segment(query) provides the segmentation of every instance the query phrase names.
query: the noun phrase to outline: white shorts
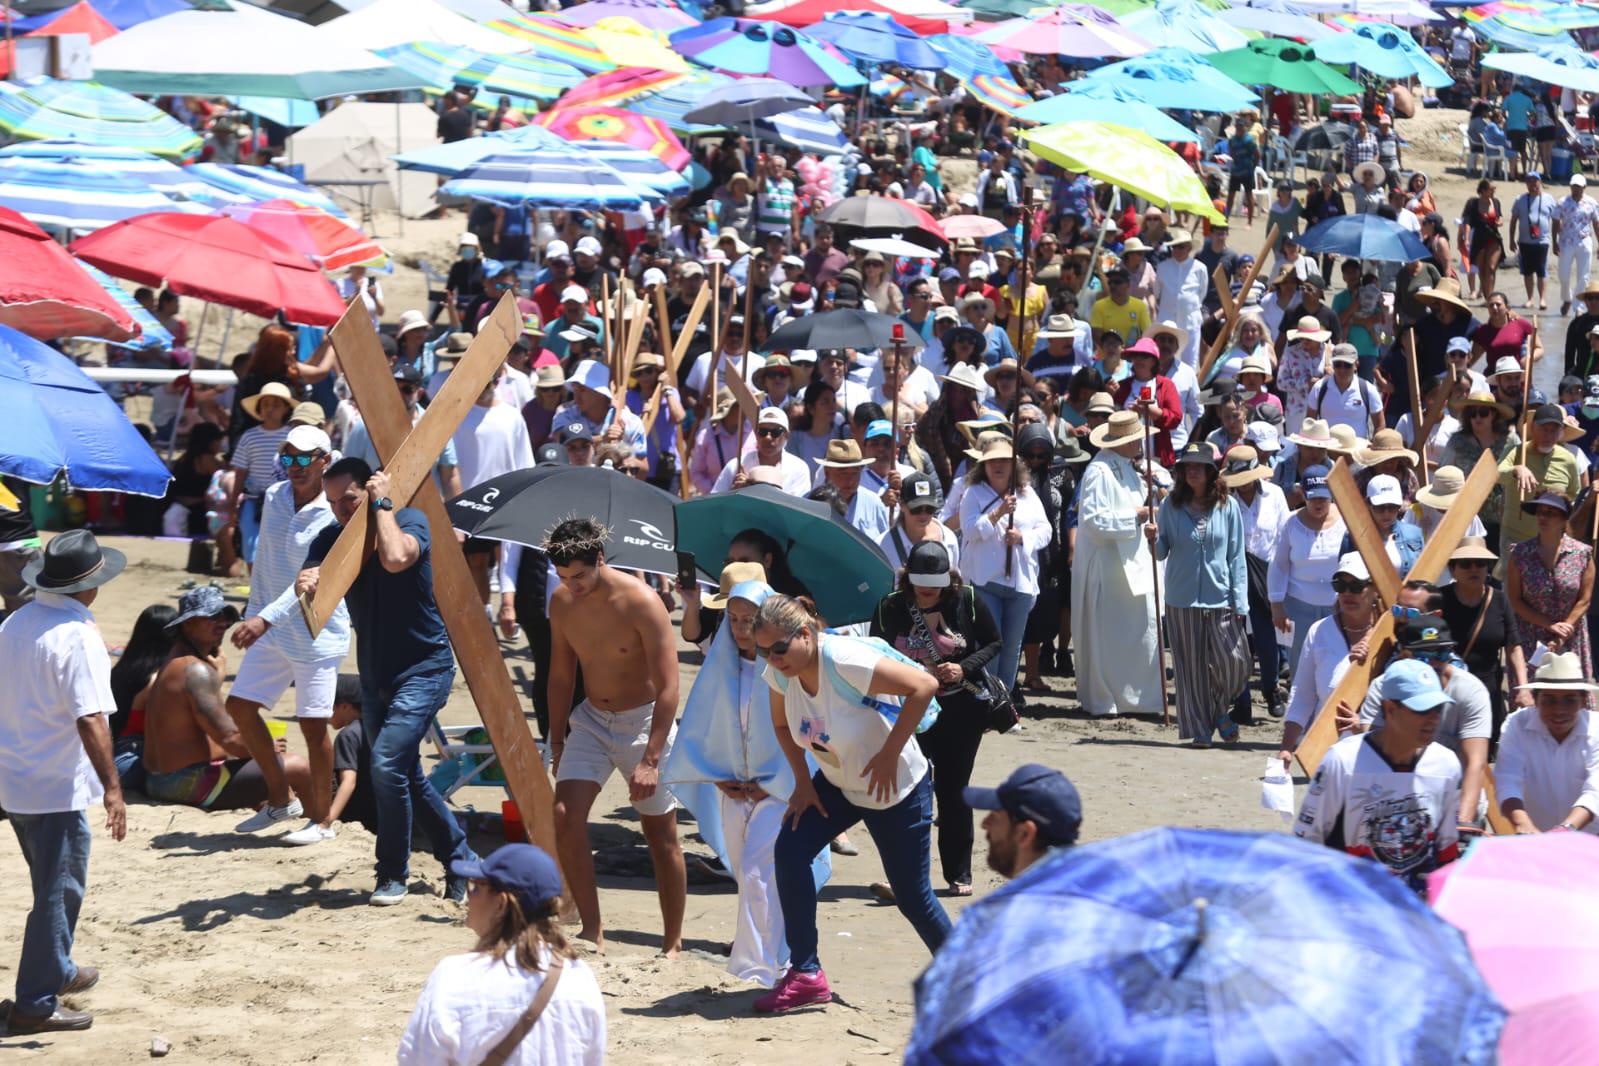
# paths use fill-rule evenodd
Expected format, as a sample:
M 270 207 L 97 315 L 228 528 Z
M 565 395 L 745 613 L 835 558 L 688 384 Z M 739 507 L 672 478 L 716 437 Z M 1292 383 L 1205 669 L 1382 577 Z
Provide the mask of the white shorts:
M 307 661 L 294 660 L 269 640 L 260 640 L 246 650 L 229 695 L 271 709 L 292 683 L 296 696 L 296 718 L 325 719 L 331 716 L 341 657 Z
M 597 710 L 586 700 L 572 710 L 569 720 L 570 728 L 557 774 L 557 783 L 572 780 L 590 781 L 603 785 L 614 770 L 630 777 L 646 751 L 654 709 L 653 702 L 630 710 L 615 712 Z M 652 797 L 632 803 L 639 814 L 649 816 L 665 815 L 677 807 L 668 787 L 658 785 Z M 675 723 L 660 756 L 663 764 L 675 736 Z

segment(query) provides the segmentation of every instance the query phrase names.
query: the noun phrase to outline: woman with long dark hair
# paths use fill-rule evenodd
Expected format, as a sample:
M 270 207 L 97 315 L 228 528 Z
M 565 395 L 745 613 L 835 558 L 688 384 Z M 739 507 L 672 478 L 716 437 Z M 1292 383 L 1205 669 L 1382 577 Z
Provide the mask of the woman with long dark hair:
M 1247 682 L 1250 666 L 1245 620 L 1248 615 L 1244 518 L 1219 472 L 1213 448 L 1206 442 L 1191 442 L 1178 458 L 1176 484 L 1145 531 L 1158 558 L 1166 559 L 1165 620 L 1170 636 L 1180 737 L 1203 749 L 1217 731 L 1226 742 L 1237 740 L 1238 726 L 1230 719 L 1231 701 Z
M 1000 654 L 1000 633 L 988 609 L 954 568 L 947 550 L 938 542 L 921 542 L 912 549 L 895 590 L 881 600 L 871 622 L 870 635 L 885 640 L 938 679 L 941 712 L 936 723 L 916 739 L 933 767 L 933 787 L 938 809 L 938 846 L 943 875 L 951 896 L 966 896 L 972 893 L 971 853 L 974 836 L 972 811 L 963 798 L 986 724 L 985 709 L 967 687 Z
M 801 399 L 803 414 L 796 422 L 789 435 L 786 450 L 806 461 L 813 474 L 817 468 L 816 464 L 825 457 L 828 444 L 842 435 L 836 389 L 825 381 L 814 379 L 804 389 Z
M 110 670 L 110 682 L 115 708 L 108 722 L 114 745 L 114 759 L 124 788 L 142 788 L 143 774 L 141 760 L 144 738 L 144 705 L 152 685 L 174 644 L 174 635 L 166 630 L 177 614 L 176 608 L 163 603 L 149 605 L 139 615 L 122 653 Z

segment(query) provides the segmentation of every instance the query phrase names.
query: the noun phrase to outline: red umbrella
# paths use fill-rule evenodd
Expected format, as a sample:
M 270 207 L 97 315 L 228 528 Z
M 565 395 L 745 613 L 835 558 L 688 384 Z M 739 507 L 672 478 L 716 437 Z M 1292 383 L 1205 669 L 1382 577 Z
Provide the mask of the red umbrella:
M 68 252 L 42 230 L 10 208 L 0 207 L 0 322 L 42 341 L 75 336 L 92 336 L 114 341 L 130 341 L 142 332 L 130 315 L 87 274 Z
M 77 240 L 70 246 L 74 254 L 111 274 L 151 286 L 164 285 L 176 292 L 272 319 L 281 311 L 290 322 L 318 326 L 334 324 L 346 309 L 333 286 L 305 256 L 277 240 L 226 216 L 155 212 L 123 220 Z
M 274 199 L 256 203 L 224 206 L 220 212 L 302 253 L 325 270 L 336 270 L 353 265 L 374 263 L 387 257 L 385 250 L 361 231 L 319 208 L 284 199 Z
M 800 0 L 780 8 L 768 8 L 759 13 L 745 11 L 744 18 L 778 21 L 795 28 L 803 28 L 822 21 L 829 13 L 843 11 L 862 11 L 882 14 L 921 35 L 934 35 L 949 32 L 950 24 L 944 20 L 913 14 L 913 5 L 896 0 Z

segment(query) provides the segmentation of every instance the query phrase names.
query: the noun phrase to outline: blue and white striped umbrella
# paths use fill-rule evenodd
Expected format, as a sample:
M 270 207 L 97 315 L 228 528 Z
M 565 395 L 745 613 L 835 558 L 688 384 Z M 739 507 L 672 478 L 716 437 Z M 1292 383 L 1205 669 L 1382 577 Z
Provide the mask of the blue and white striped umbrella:
M 209 212 L 204 205 L 177 201 L 130 175 L 118 173 L 91 161 L 19 157 L 0 158 L 0 204 L 12 208 L 46 231 L 91 232 L 122 220 L 154 211 L 176 211 Z
M 192 168 L 180 167 L 150 153 L 136 149 L 90 145 L 76 142 L 48 140 L 16 143 L 0 149 L 0 159 L 21 157 L 60 161 L 76 161 L 97 166 L 153 188 L 176 200 L 191 200 L 209 204 L 230 202 L 219 198 L 216 189 L 192 174 Z
M 531 124 L 524 126 L 448 143 L 444 143 L 397 154 L 391 157 L 402 168 L 454 177 L 489 155 L 520 151 L 525 148 L 553 146 L 558 149 L 568 148 L 569 142 L 541 126 Z
M 87 262 L 77 260 L 78 264 L 142 328 L 140 336 L 130 341 L 120 342 L 123 347 L 133 348 L 170 350 L 174 344 L 174 337 L 156 317 L 136 301 L 133 297 L 115 278 Z M 90 337 L 85 339 L 103 341 L 103 338 Z
M 287 174 L 269 167 L 208 163 L 195 163 L 186 169 L 216 190 L 216 200 L 236 204 L 260 202 L 273 199 L 287 199 L 300 204 L 319 208 L 347 221 L 349 216 L 327 195 L 298 181 Z
M 625 180 L 641 193 L 647 191 L 657 197 L 669 199 L 685 196 L 693 190 L 691 184 L 682 174 L 673 170 L 653 153 L 628 145 L 604 141 L 571 142 L 580 150 L 598 159 L 622 175 Z
M 842 129 L 822 111 L 814 108 L 807 108 L 759 120 L 755 124 L 757 136 L 764 141 L 774 141 L 823 156 L 839 153 L 848 145 L 848 139 Z
M 646 198 L 618 172 L 594 158 L 567 148 L 533 147 L 485 157 L 440 189 L 442 195 L 500 203 L 523 203 L 543 207 L 600 210 L 634 210 L 642 206 Z

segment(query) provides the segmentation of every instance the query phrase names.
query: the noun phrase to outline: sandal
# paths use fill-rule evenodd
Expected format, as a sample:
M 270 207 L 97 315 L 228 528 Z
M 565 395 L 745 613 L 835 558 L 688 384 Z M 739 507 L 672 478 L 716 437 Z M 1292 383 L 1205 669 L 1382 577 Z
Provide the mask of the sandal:
M 952 897 L 969 897 L 973 895 L 973 886 L 969 883 L 953 882 L 948 887 L 948 895 Z
M 892 886 L 885 882 L 874 882 L 868 887 L 871 893 L 878 901 L 892 905 L 898 903 Z

